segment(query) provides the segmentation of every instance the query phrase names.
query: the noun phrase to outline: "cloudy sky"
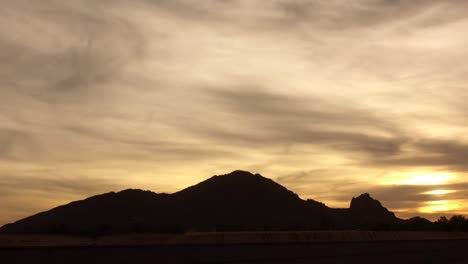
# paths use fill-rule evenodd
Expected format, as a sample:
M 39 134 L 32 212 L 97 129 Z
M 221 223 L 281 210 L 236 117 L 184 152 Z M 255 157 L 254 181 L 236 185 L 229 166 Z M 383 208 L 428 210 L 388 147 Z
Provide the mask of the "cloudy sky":
M 161 192 L 174 192 L 216 174 L 224 174 L 236 169 L 248 170 L 273 179 L 305 198 L 319 200 L 332 207 L 348 207 L 351 197 L 367 191 L 402 218 L 420 215 L 434 220 L 441 215 L 468 214 L 468 33 L 468 1 L 338 0 L 204 0 L 134 0 L 71 0 L 3 0 L 0 4 L 0 213 L 0 225 L 52 207 L 96 194 L 130 188 L 138 188 Z

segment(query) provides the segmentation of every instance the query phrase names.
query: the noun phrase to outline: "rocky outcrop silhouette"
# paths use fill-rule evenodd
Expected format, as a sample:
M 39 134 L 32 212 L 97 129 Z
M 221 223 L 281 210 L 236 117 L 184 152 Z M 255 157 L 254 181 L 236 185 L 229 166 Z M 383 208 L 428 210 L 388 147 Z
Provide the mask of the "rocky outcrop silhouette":
M 304 201 L 296 194 L 277 183 L 260 175 L 244 171 L 235 171 L 229 174 L 212 177 L 200 183 L 173 194 L 159 194 L 148 191 L 130 189 L 115 193 L 113 192 L 95 196 L 80 201 L 76 201 L 26 218 L 2 227 L 0 232 L 11 233 L 60 233 L 97 234 L 139 232 L 147 232 L 168 233 L 194 231 L 253 231 L 276 230 L 307 230 L 376 227 L 402 221 L 381 205 L 379 201 L 372 199 L 368 193 L 352 199 L 350 209 L 332 209 L 319 202 L 312 200 Z
M 394 224 L 397 220 L 394 213 L 383 207 L 381 203 L 377 200 L 373 199 L 368 193 L 364 193 L 357 197 L 353 197 L 351 201 L 349 210 L 350 210 L 351 217 L 354 225 L 359 226 L 366 226 L 373 225 L 375 226 L 387 224 Z

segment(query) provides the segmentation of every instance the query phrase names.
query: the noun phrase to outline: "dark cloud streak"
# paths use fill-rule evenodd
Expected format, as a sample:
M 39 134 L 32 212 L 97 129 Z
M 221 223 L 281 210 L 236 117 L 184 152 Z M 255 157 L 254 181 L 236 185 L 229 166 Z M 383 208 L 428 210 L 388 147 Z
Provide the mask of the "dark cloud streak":
M 409 154 L 393 157 L 386 159 L 373 159 L 368 162 L 378 165 L 395 166 L 414 167 L 431 166 L 440 167 L 462 172 L 468 172 L 468 163 L 466 162 L 468 158 L 468 144 L 464 142 L 455 140 L 427 139 L 421 139 L 413 142 L 410 147 L 416 150 Z
M 378 117 L 368 111 L 336 104 L 315 98 L 300 99 L 296 97 L 276 94 L 253 88 L 246 89 L 241 88 L 235 91 L 231 90 L 209 90 L 216 103 L 225 108 L 236 115 L 235 119 L 240 121 L 246 128 L 255 129 L 256 134 L 249 134 L 241 129 L 238 134 L 228 131 L 213 130 L 218 131 L 216 137 L 222 139 L 231 138 L 231 140 L 241 139 L 248 144 L 255 145 L 259 144 L 270 145 L 282 144 L 286 142 L 293 144 L 323 144 L 330 147 L 351 152 L 360 152 L 375 156 L 388 156 L 397 155 L 400 151 L 400 147 L 406 142 L 406 138 L 397 130 L 390 120 Z

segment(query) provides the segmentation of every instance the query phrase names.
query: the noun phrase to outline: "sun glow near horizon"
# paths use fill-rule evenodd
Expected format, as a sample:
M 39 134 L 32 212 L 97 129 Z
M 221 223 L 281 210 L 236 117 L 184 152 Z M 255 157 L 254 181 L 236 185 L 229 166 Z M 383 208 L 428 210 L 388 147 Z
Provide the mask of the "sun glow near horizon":
M 407 173 L 403 173 L 395 175 L 392 175 L 380 183 L 386 185 L 442 185 L 447 184 L 454 181 L 457 177 L 454 173 L 446 172 L 411 172 Z
M 457 192 L 453 190 L 449 190 L 435 189 L 437 190 L 426 191 L 428 192 L 423 192 L 423 194 L 432 195 L 444 195 L 449 194 Z
M 415 209 L 408 209 L 406 213 L 411 211 L 415 213 L 430 214 L 438 213 L 447 214 L 461 209 L 465 207 L 463 201 L 450 199 L 447 195 L 456 193 L 459 191 L 443 188 L 443 186 L 456 183 L 458 178 L 455 173 L 444 171 L 437 171 L 419 172 L 413 171 L 415 172 L 409 172 L 394 174 L 389 174 L 381 183 L 382 185 L 403 186 L 425 186 L 431 189 L 420 192 L 417 194 L 424 195 L 430 195 L 426 201 L 422 201 Z
M 425 203 L 426 205 L 419 208 L 419 212 L 422 213 L 431 213 L 444 212 L 448 212 L 459 209 L 460 208 L 460 204 L 456 201 L 452 200 L 438 200 L 436 201 L 429 201 Z

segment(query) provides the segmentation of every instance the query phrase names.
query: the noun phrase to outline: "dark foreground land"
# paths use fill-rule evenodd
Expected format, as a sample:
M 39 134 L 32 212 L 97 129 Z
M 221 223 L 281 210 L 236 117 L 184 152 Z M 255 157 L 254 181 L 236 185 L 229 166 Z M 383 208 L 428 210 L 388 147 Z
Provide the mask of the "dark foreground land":
M 313 231 L 291 232 L 218 232 L 175 234 L 131 234 L 96 236 L 38 235 L 4 234 L 0 235 L 0 263 L 64 263 L 68 264 L 79 263 L 223 263 L 382 263 L 468 263 L 468 233 L 454 232 L 345 231 Z
M 345 242 L 324 242 L 280 244 L 242 244 L 220 245 L 176 245 L 127 247 L 47 247 L 25 248 L 0 248 L 0 257 L 1 263 L 65 263 L 69 264 L 96 263 L 380 263 L 468 263 L 468 240 L 432 240 L 428 241 L 387 241 Z

